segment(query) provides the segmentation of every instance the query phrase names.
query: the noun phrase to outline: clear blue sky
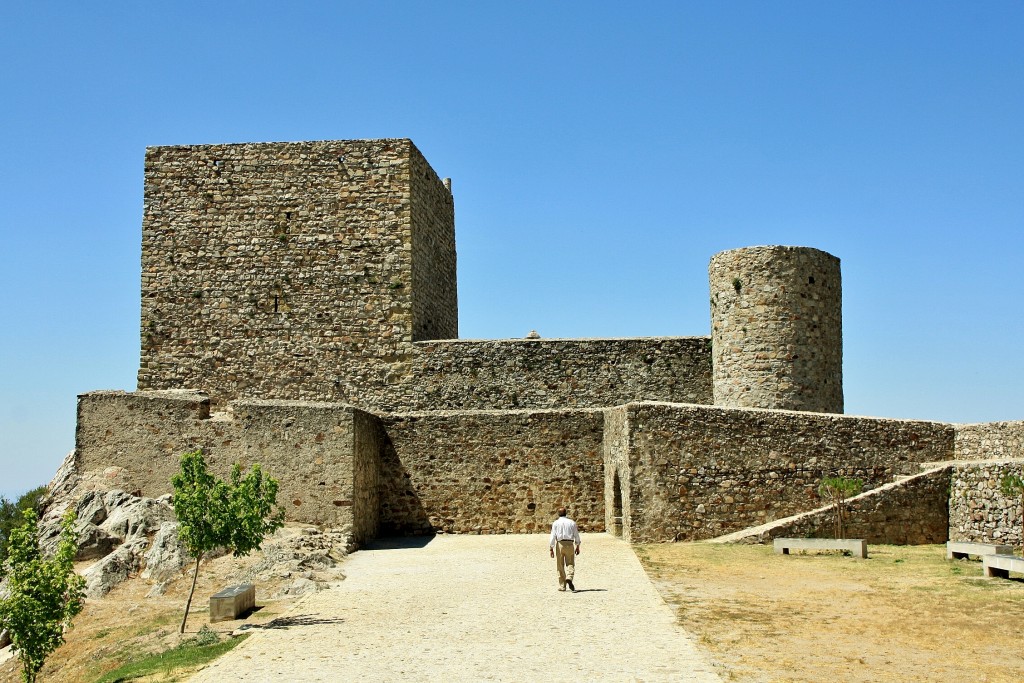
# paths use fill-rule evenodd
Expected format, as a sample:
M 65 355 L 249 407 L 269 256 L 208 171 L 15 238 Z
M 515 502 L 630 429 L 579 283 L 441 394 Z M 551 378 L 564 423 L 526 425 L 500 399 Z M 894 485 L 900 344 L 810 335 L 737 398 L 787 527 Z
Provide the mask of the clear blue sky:
M 95 389 L 134 389 L 138 358 L 140 234 L 144 148 L 150 145 L 410 136 L 441 176 L 452 176 L 456 197 L 461 337 L 521 337 L 534 328 L 547 337 L 684 335 L 709 333 L 707 262 L 719 250 L 761 244 L 813 245 L 843 259 L 846 412 L 856 414 L 968 422 L 1023 419 L 1024 293 L 1024 4 L 1017 2 L 662 2 L 436 2 L 3 3 L 0 7 L 0 227 L 0 493 L 9 497 L 48 480 L 73 443 L 76 394 Z

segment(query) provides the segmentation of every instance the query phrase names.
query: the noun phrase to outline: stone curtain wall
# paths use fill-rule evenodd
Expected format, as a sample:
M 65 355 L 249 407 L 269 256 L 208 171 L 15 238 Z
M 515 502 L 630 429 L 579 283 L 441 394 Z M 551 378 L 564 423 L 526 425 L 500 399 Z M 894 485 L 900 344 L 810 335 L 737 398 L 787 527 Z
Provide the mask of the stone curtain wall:
M 377 393 L 406 376 L 414 336 L 457 333 L 454 271 L 455 263 L 451 197 L 409 140 L 368 140 L 148 148 L 146 158 L 142 256 L 142 348 L 138 385 L 140 389 L 198 389 L 208 392 L 216 406 L 234 397 L 359 401 L 364 392 Z M 412 301 L 417 268 L 424 299 Z
M 948 540 L 950 475 L 952 468 L 946 467 L 883 486 L 849 500 L 847 506 L 848 517 L 844 537 L 865 539 L 871 544 L 915 545 L 944 543 Z M 770 543 L 776 538 L 792 537 L 801 538 L 835 538 L 834 513 L 831 507 L 800 516 L 790 522 L 776 525 L 760 534 L 752 535 L 740 540 L 745 543 Z
M 956 424 L 956 448 L 955 455 L 957 460 L 986 460 L 1012 458 L 1024 458 L 1024 421 L 1014 421 L 973 424 Z
M 718 536 L 816 508 L 822 504 L 816 493 L 821 477 L 840 475 L 861 478 L 868 489 L 891 481 L 894 476 L 917 473 L 921 462 L 948 460 L 953 452 L 953 428 L 940 423 L 847 417 L 835 415 L 647 403 L 626 406 L 628 437 L 623 444 L 627 452 L 606 454 L 607 459 L 629 463 L 629 511 L 631 539 L 636 542 L 703 539 Z
M 1001 482 L 1004 476 L 1013 474 L 1024 477 L 1024 461 L 1011 461 L 995 463 L 958 464 L 953 471 L 949 502 L 949 539 L 955 541 L 997 543 L 1019 546 L 1024 545 L 1024 535 L 1022 531 L 1021 496 L 1007 497 L 1001 491 Z
M 627 541 L 632 541 L 632 519 L 629 502 L 632 498 L 632 480 L 630 475 L 629 458 L 630 453 L 629 408 L 624 405 L 605 411 L 603 443 L 605 497 L 605 528 L 615 534 L 620 534 Z M 621 517 L 621 527 L 616 525 L 615 517 Z
M 710 403 L 712 397 L 710 348 L 707 336 L 622 339 L 574 339 L 434 341 L 417 344 L 410 384 L 400 389 L 406 394 L 395 401 L 419 410 L 444 409 L 448 410 L 581 408 L 606 407 L 637 400 L 657 400 L 692 403 Z
M 727 406 L 843 413 L 841 280 L 839 259 L 822 251 L 801 247 L 765 246 L 721 252 L 712 258 L 709 269 L 714 367 L 714 405 Z
M 353 503 L 352 523 L 353 527 L 353 538 L 358 544 L 378 536 L 380 521 L 380 491 L 381 487 L 380 454 L 384 447 L 385 437 L 380 419 L 374 415 L 358 410 L 351 410 L 353 423 L 352 474 L 351 499 Z M 338 504 L 332 500 L 332 505 Z
M 231 404 L 233 414 L 209 414 L 209 398 L 195 392 L 95 392 L 79 396 L 75 464 L 78 473 L 96 472 L 116 465 L 118 481 L 150 498 L 171 492 L 170 477 L 178 471 L 180 454 L 201 447 L 212 470 L 219 476 L 227 476 L 234 461 L 247 468 L 256 463 L 281 483 L 278 500 L 289 520 L 334 527 L 351 526 L 358 542 L 371 536 L 376 526 L 375 488 L 356 490 L 355 482 L 368 484 L 376 480 L 376 434 L 371 430 L 376 418 L 339 404 L 268 401 L 236 401 Z
M 382 465 L 383 476 L 381 526 L 384 533 L 422 533 L 432 531 L 462 533 L 547 533 L 558 505 L 566 504 L 583 532 L 604 531 L 604 480 L 602 450 L 603 415 L 599 411 L 549 411 L 412 413 L 382 417 L 386 441 Z
M 422 155 L 413 147 L 411 162 L 412 274 L 413 340 L 453 339 L 458 337 L 456 250 L 454 223 L 454 202 L 450 191 L 442 183 Z

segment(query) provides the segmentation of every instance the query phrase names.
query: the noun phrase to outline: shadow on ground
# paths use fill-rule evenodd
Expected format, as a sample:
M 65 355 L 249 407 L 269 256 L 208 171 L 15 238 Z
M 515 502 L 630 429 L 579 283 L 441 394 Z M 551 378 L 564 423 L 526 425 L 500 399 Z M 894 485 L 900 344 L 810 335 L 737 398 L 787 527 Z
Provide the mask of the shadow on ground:
M 422 548 L 429 544 L 436 536 L 434 535 L 422 535 L 418 536 L 397 536 L 377 538 L 364 544 L 361 549 L 366 550 L 381 550 L 404 549 Z
M 344 623 L 344 620 L 340 618 L 326 618 L 308 615 L 296 615 L 275 619 L 259 628 L 266 629 L 285 629 L 298 626 L 306 626 Z

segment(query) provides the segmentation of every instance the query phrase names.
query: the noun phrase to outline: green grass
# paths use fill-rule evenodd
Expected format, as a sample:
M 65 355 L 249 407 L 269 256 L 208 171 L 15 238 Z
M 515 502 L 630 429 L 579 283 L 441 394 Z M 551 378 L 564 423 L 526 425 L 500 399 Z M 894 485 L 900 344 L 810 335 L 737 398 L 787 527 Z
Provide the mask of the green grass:
M 194 668 L 210 662 L 232 649 L 246 639 L 248 634 L 224 641 L 200 646 L 189 640 L 175 648 L 159 653 L 149 655 L 135 661 L 129 662 L 99 678 L 95 683 L 116 683 L 135 680 L 141 677 L 160 673 L 169 674 L 177 669 Z

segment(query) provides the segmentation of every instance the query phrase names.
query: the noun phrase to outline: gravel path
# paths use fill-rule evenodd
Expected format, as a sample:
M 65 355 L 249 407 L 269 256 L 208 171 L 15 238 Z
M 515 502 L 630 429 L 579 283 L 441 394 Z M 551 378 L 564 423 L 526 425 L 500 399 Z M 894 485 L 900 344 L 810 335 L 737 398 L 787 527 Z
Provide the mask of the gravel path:
M 590 681 L 719 681 L 711 666 L 696 649 L 690 637 L 675 624 L 674 615 L 650 583 L 628 544 L 605 534 L 587 534 L 577 561 L 576 593 L 558 591 L 554 564 L 547 552 L 546 535 L 440 536 L 430 540 L 384 542 L 350 556 L 344 565 L 347 579 L 336 588 L 308 596 L 279 621 L 281 627 L 264 629 L 193 677 L 193 683 L 237 681 L 528 681 L 548 679 Z

